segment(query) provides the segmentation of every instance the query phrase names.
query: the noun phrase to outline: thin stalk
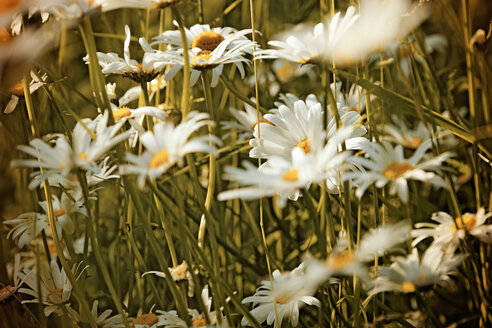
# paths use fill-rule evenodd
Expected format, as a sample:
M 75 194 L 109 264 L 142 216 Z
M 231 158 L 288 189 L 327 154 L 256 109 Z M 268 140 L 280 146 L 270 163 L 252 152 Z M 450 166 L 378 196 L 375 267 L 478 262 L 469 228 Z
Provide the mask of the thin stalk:
M 47 204 L 48 216 L 48 221 L 58 257 L 63 268 L 68 278 L 74 289 L 76 297 L 80 305 L 83 316 L 89 319 L 89 323 L 92 328 L 97 328 L 97 324 L 90 312 L 89 307 L 84 294 L 78 285 L 69 265 L 64 256 L 56 228 L 55 219 L 51 200 L 52 198 L 49 186 L 45 179 L 43 182 L 43 187 Z M 28 76 L 25 76 L 23 82 L 24 94 L 31 130 L 33 136 L 38 136 L 38 132 L 36 124 L 35 113 L 29 89 Z M 41 175 L 44 170 L 40 168 Z
M 180 34 L 182 44 L 184 64 L 183 69 L 183 84 L 182 99 L 181 104 L 182 118 L 185 118 L 189 111 L 190 107 L 190 61 L 188 49 L 188 43 L 181 15 L 178 10 L 174 7 L 172 7 L 172 11 L 175 18 L 178 23 L 178 27 Z
M 112 299 L 115 305 L 117 310 L 121 317 L 125 327 L 130 328 L 130 324 L 127 319 L 123 307 L 123 305 L 117 294 L 116 290 L 113 285 L 112 279 L 100 251 L 99 245 L 93 225 L 93 217 L 92 212 L 89 207 L 90 200 L 88 187 L 85 173 L 79 171 L 77 173 L 80 185 L 81 185 L 85 201 L 87 207 L 87 218 L 86 223 L 89 227 L 88 231 L 92 249 L 99 267 L 103 275 L 103 278 L 110 293 Z

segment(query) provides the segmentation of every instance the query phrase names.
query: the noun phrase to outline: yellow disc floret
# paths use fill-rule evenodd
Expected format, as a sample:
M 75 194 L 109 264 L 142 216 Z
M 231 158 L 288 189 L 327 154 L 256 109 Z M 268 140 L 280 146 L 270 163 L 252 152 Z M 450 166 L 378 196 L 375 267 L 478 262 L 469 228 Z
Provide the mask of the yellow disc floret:
M 406 293 L 415 292 L 416 288 L 416 286 L 411 282 L 407 281 L 401 284 L 401 290 Z
M 310 138 L 306 138 L 297 143 L 297 146 L 302 149 L 305 154 L 307 154 L 311 152 L 311 145 Z
M 117 121 L 125 117 L 127 117 L 131 115 L 131 111 L 127 106 L 123 106 L 118 109 L 113 111 L 113 116 L 115 120 L 116 121 Z
M 169 161 L 169 155 L 168 151 L 164 149 L 156 153 L 152 158 L 149 164 L 149 168 L 157 168 L 165 164 Z
M 397 162 L 392 162 L 386 167 L 382 173 L 386 178 L 391 179 L 395 179 L 399 178 L 405 174 L 408 171 L 413 169 L 413 167 L 411 164 L 404 162 L 401 163 Z
M 293 169 L 287 170 L 282 176 L 282 180 L 286 181 L 295 182 L 299 180 L 298 170 L 295 168 Z
M 134 327 L 137 325 L 146 325 L 150 327 L 151 326 L 155 324 L 159 321 L 157 316 L 153 313 L 146 313 L 148 314 L 143 314 L 133 319 L 133 323 L 132 321 Z
M 459 218 L 459 217 L 455 219 L 455 223 L 451 226 L 451 230 L 456 233 L 458 229 L 463 229 L 464 226 L 468 232 L 469 231 L 472 230 L 475 226 L 477 222 L 476 217 L 475 215 L 468 213 L 466 213 Z
M 191 47 L 194 48 L 199 48 L 203 51 L 204 50 L 212 51 L 216 49 L 220 43 L 224 40 L 224 37 L 220 34 L 216 32 L 212 31 L 204 31 L 197 36 L 193 39 Z

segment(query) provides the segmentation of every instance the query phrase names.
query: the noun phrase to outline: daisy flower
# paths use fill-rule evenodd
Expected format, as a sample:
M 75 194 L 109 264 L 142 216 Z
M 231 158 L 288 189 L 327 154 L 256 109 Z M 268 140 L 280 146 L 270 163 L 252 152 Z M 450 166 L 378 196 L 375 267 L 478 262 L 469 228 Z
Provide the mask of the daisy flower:
M 485 225 L 486 220 L 492 217 L 492 213 L 486 213 L 484 208 L 480 208 L 476 214 L 470 213 L 465 213 L 460 217 L 454 218 L 446 212 L 437 212 L 432 215 L 432 220 L 438 223 L 418 223 L 414 226 L 417 228 L 412 231 L 412 237 L 415 238 L 412 244 L 414 247 L 423 240 L 429 237 L 434 239 L 433 243 L 442 247 L 452 253 L 456 250 L 459 245 L 459 241 L 465 237 L 466 233 L 486 243 L 492 243 L 492 225 Z
M 392 265 L 388 267 L 383 267 L 378 270 L 378 277 L 374 280 L 372 289 L 368 293 L 373 294 L 390 291 L 409 293 L 415 292 L 418 288 L 438 284 L 442 284 L 449 281 L 449 275 L 462 261 L 465 255 L 446 255 L 438 246 L 430 246 L 424 253 L 422 257 L 420 257 L 416 248 L 413 249 L 411 254 L 406 257 L 397 257 Z
M 100 303 L 96 299 L 93 303 L 91 310 L 91 314 L 94 318 L 98 328 L 124 328 L 125 326 L 123 322 L 120 314 L 115 315 L 111 317 L 112 310 L 109 309 L 98 315 L 98 304 Z
M 233 63 L 235 64 L 243 78 L 245 74 L 243 63 L 249 64 L 250 61 L 243 56 L 247 54 L 252 54 L 254 45 L 252 41 L 245 37 L 245 35 L 251 33 L 250 29 L 238 31 L 232 27 L 216 28 L 212 28 L 208 25 L 201 25 L 197 24 L 185 30 L 190 57 L 191 76 L 190 83 L 192 86 L 197 81 L 201 71 L 211 69 L 212 75 L 211 86 L 215 87 L 222 72 L 224 64 Z M 170 53 L 174 56 L 173 66 L 170 71 L 166 74 L 165 79 L 169 80 L 181 69 L 184 64 L 183 52 L 181 38 L 179 31 L 167 31 L 154 38 L 153 45 L 163 43 L 167 44 L 178 50 Z
M 20 288 L 18 292 L 35 297 L 31 300 L 25 300 L 21 303 L 42 303 L 44 306 L 44 315 L 47 317 L 54 313 L 58 315 L 63 315 L 62 308 L 63 306 L 67 309 L 69 314 L 77 318 L 78 314 L 69 306 L 69 302 L 72 290 L 72 286 L 66 275 L 65 270 L 59 268 L 55 258 L 49 263 L 46 261 L 41 262 L 41 266 L 38 272 L 25 269 L 21 272 L 18 273 L 18 277 L 23 280 L 29 288 Z M 38 299 L 40 288 L 41 290 L 42 299 Z M 39 286 L 38 281 L 37 274 L 39 274 L 41 283 Z
M 261 139 L 258 138 L 258 127 L 255 125 L 254 138 L 249 142 L 252 147 L 249 155 L 253 158 L 270 158 L 273 156 L 284 157 L 288 157 L 294 148 L 301 148 L 306 154 L 319 152 L 324 146 L 325 138 L 330 139 L 336 132 L 336 121 L 334 117 L 329 116 L 328 132 L 325 131 L 323 125 L 323 114 L 322 107 L 314 95 L 310 95 L 303 101 L 292 95 L 288 94 L 280 98 L 284 101 L 275 103 L 278 108 L 278 113 L 268 113 L 263 116 L 264 121 L 260 123 L 260 127 Z M 359 148 L 362 143 L 367 142 L 367 139 L 360 137 L 366 133 L 366 129 L 358 124 L 361 120 L 361 116 L 357 112 L 351 111 L 345 112 L 339 109 L 342 126 L 352 128 L 351 133 L 345 141 L 348 149 Z
M 130 57 L 130 50 L 129 50 L 131 35 L 128 25 L 125 25 L 124 58 L 120 58 L 116 53 L 106 53 L 97 52 L 98 60 L 104 74 L 116 74 L 128 77 L 137 82 L 150 82 L 159 74 L 164 71 L 166 67 L 170 62 L 163 52 L 152 49 L 144 38 L 140 38 L 139 42 L 144 52 L 142 63 L 139 63 Z M 89 58 L 87 56 L 83 58 L 86 63 L 88 63 Z
M 153 179 L 161 175 L 176 164 L 181 165 L 185 154 L 193 152 L 201 152 L 214 153 L 216 149 L 209 144 L 210 140 L 220 145 L 220 140 L 215 137 L 204 136 L 189 140 L 190 136 L 202 127 L 208 125 L 212 125 L 215 123 L 208 120 L 208 115 L 204 113 L 192 112 L 177 126 L 170 122 L 162 122 L 154 125 L 153 131 L 149 131 L 141 135 L 140 139 L 146 150 L 141 156 L 137 156 L 131 153 L 127 153 L 126 158 L 130 163 L 129 165 L 120 165 L 120 174 L 135 174 L 139 175 L 138 182 L 140 187 L 142 188 L 147 177 Z
M 372 229 L 363 235 L 359 245 L 354 251 L 348 251 L 348 241 L 345 239 L 338 240 L 337 246 L 331 254 L 323 261 L 315 259 L 308 255 L 306 259 L 306 269 L 311 275 L 322 277 L 326 280 L 335 275 L 342 275 L 346 276 L 355 275 L 362 279 L 367 279 L 368 275 L 365 263 L 372 261 L 377 257 L 382 256 L 389 250 L 397 245 L 406 241 L 409 236 L 410 230 L 410 225 L 406 222 L 402 222 L 395 224 L 390 224 Z
M 5 285 L 1 284 L 2 288 L 0 288 L 0 303 L 4 302 L 12 296 L 14 295 L 17 290 L 21 287 L 25 280 L 21 280 L 18 276 L 21 266 L 20 260 L 22 256 L 18 253 L 17 253 L 14 258 L 14 263 L 13 267 L 12 276 L 13 285 Z
M 324 58 L 324 53 L 328 51 L 332 52 L 337 47 L 339 43 L 345 36 L 345 34 L 358 19 L 359 15 L 355 14 L 355 7 L 350 6 L 343 17 L 341 17 L 341 12 L 336 13 L 332 19 L 319 23 L 315 26 L 309 25 L 298 26 L 282 34 L 284 41 L 270 41 L 267 43 L 277 49 L 259 50 L 256 55 L 258 59 L 280 58 L 303 64 L 311 62 L 316 62 Z
M 194 290 L 194 282 L 188 268 L 186 261 L 183 261 L 182 263 L 176 266 L 169 268 L 169 273 L 171 274 L 172 278 L 175 282 L 188 281 L 188 296 L 193 298 Z M 142 274 L 142 277 L 148 274 L 153 274 L 162 278 L 166 278 L 164 272 L 158 271 L 149 271 Z
M 313 277 L 305 274 L 304 265 L 303 263 L 290 272 L 281 273 L 276 269 L 272 275 L 272 280 L 265 280 L 261 282 L 261 286 L 257 290 L 255 295 L 247 297 L 241 303 L 253 303 L 253 310 L 250 311 L 252 316 L 261 324 L 266 321 L 267 325 L 274 323 L 275 328 L 281 327 L 283 319 L 287 319 L 295 328 L 299 321 L 299 308 L 305 304 L 315 306 L 321 306 L 319 300 L 312 296 L 316 291 L 318 287 L 319 281 Z M 245 326 L 250 326 L 249 321 L 244 317 L 240 323 Z M 278 314 L 278 322 L 276 318 L 275 306 Z
M 362 148 L 370 158 L 354 156 L 347 159 L 347 162 L 368 169 L 368 171 L 355 171 L 344 173 L 344 180 L 352 179 L 357 187 L 356 196 L 361 197 L 369 186 L 375 183 L 377 188 L 382 188 L 389 183 L 389 191 L 391 195 L 398 194 L 399 198 L 406 204 L 409 198 L 407 180 L 417 180 L 430 183 L 438 187 L 446 187 L 444 180 L 435 173 L 426 171 L 428 170 L 439 171 L 443 162 L 454 155 L 450 153 L 444 153 L 436 157 L 426 160 L 423 159 L 426 152 L 431 146 L 431 140 L 428 139 L 421 144 L 410 158 L 406 159 L 403 153 L 403 148 L 400 144 L 394 148 L 385 140 L 380 144 L 372 142 L 365 144 Z
M 25 245 L 30 243 L 43 230 L 49 227 L 48 218 L 47 202 L 45 201 L 39 203 L 40 207 L 43 209 L 44 213 L 31 212 L 22 214 L 15 219 L 3 221 L 6 224 L 16 226 L 8 233 L 7 237 L 17 241 L 18 248 L 21 248 Z M 63 230 L 70 235 L 74 232 L 74 226 L 70 214 L 79 213 L 86 216 L 87 215 L 86 210 L 82 202 L 74 202 L 63 192 L 61 200 L 53 194 L 52 198 L 53 214 L 55 218 L 55 224 L 59 239 Z
M 388 139 L 392 141 L 402 145 L 406 148 L 412 149 L 416 149 L 426 140 L 430 139 L 429 135 L 428 130 L 423 122 L 419 121 L 419 122 L 415 129 L 409 129 L 403 121 L 396 116 L 392 116 L 393 121 L 396 125 L 390 124 L 386 124 L 384 127 L 384 132 L 388 135 Z
M 257 112 L 256 108 L 244 102 L 244 111 L 233 108 L 228 108 L 232 116 L 237 122 L 230 121 L 220 122 L 224 130 L 229 130 L 229 132 L 223 136 L 224 138 L 234 133 L 238 134 L 237 141 L 243 141 L 249 139 L 253 137 L 253 132 L 256 126 L 257 122 Z M 263 118 L 263 114 L 260 113 L 260 122 L 267 123 L 269 122 Z
M 349 127 L 338 130 L 329 140 L 327 144 L 316 153 L 307 153 L 302 149 L 298 147 L 293 148 L 291 152 L 291 158 L 287 159 L 283 157 L 270 157 L 268 161 L 259 168 L 248 162 L 244 162 L 244 170 L 226 166 L 224 178 L 238 183 L 242 188 L 223 192 L 218 195 L 218 200 L 224 200 L 236 198 L 242 198 L 247 200 L 256 199 L 266 196 L 280 195 L 278 201 L 280 206 L 285 206 L 287 197 L 294 200 L 300 195 L 300 189 L 307 188 L 313 183 L 320 183 L 325 179 L 332 174 L 332 170 L 342 163 L 344 159 L 348 156 L 348 152 L 337 152 L 338 144 L 345 139 L 352 131 Z
M 365 0 L 361 1 L 360 18 L 347 29 L 343 35 L 339 37 L 339 41 L 332 47 L 326 46 L 323 55 L 324 60 L 336 63 L 338 66 L 345 65 L 354 64 L 361 61 L 372 53 L 377 52 L 391 42 L 399 39 L 405 36 L 425 19 L 429 16 L 429 11 L 427 6 L 419 4 L 414 5 L 408 0 L 396 0 L 392 1 L 376 0 Z
M 201 296 L 207 315 L 201 314 L 195 309 L 188 309 L 188 313 L 191 318 L 192 326 L 193 328 L 198 327 L 208 327 L 217 324 L 217 314 L 215 310 L 211 312 L 212 299 L 209 295 L 209 289 L 207 285 L 203 288 Z M 158 323 L 166 327 L 174 327 L 178 328 L 181 327 L 185 328 L 189 327 L 184 319 L 179 318 L 176 311 L 171 311 L 167 312 L 161 311 L 156 312 L 160 314 Z M 207 323 L 206 317 L 210 318 L 209 319 L 209 323 Z
M 7 104 L 4 110 L 4 114 L 9 114 L 13 112 L 17 106 L 20 99 L 24 98 L 23 80 L 17 84 L 8 89 L 9 94 L 10 92 L 11 98 Z M 31 70 L 31 80 L 29 84 L 29 88 L 30 94 L 32 94 L 45 84 L 47 78 L 46 74 L 42 75 L 41 82 L 36 75 Z

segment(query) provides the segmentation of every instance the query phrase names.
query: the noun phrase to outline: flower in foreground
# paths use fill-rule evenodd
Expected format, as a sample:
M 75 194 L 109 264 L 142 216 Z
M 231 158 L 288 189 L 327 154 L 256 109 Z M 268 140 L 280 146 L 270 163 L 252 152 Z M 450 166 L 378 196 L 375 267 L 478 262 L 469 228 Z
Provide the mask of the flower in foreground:
M 465 213 L 460 217 L 454 218 L 446 212 L 437 212 L 432 215 L 432 219 L 439 224 L 431 223 L 416 223 L 416 229 L 412 230 L 412 235 L 415 239 L 412 244 L 415 247 L 421 241 L 429 237 L 434 239 L 433 244 L 438 245 L 447 251 L 453 253 L 459 245 L 459 241 L 464 238 L 468 234 L 478 239 L 483 242 L 492 244 L 492 225 L 485 225 L 486 220 L 492 217 L 492 212 L 486 213 L 484 208 L 480 208 L 475 214 L 471 213 Z
M 211 86 L 215 87 L 222 72 L 224 64 L 234 63 L 238 69 L 243 78 L 245 74 L 243 63 L 249 64 L 249 59 L 245 58 L 244 55 L 253 53 L 254 43 L 244 36 L 252 31 L 249 29 L 238 31 L 232 27 L 216 28 L 212 28 L 208 25 L 195 24 L 189 29 L 185 29 L 190 59 L 191 75 L 190 84 L 194 85 L 198 79 L 202 70 L 212 70 L 212 75 Z M 170 71 L 166 73 L 165 79 L 169 81 L 184 65 L 184 61 L 181 37 L 179 31 L 167 31 L 154 38 L 153 44 L 165 43 L 173 46 L 173 51 L 168 51 L 169 54 L 174 54 L 173 66 Z
M 176 126 L 170 122 L 164 122 L 154 125 L 153 131 L 149 131 L 141 135 L 140 139 L 146 150 L 140 157 L 131 153 L 127 153 L 126 158 L 130 164 L 120 166 L 120 170 L 121 174 L 135 174 L 139 175 L 138 182 L 140 187 L 143 187 L 146 178 L 157 178 L 170 168 L 176 164 L 181 165 L 185 155 L 192 152 L 198 152 L 215 153 L 215 147 L 211 146 L 209 142 L 220 144 L 220 140 L 215 137 L 211 137 L 207 136 L 194 138 L 189 140 L 192 134 L 204 126 L 215 124 L 208 119 L 208 114 L 195 112 L 191 112 L 187 116 L 181 123 Z
M 274 322 L 274 327 L 280 328 L 284 319 L 288 320 L 295 328 L 299 321 L 299 308 L 306 304 L 320 307 L 320 301 L 312 296 L 316 291 L 319 286 L 319 281 L 316 277 L 307 275 L 304 270 L 304 264 L 302 263 L 298 267 L 289 272 L 282 273 L 275 269 L 272 275 L 272 280 L 264 280 L 253 296 L 246 297 L 242 302 L 245 303 L 253 303 L 253 310 L 249 312 L 260 324 L 266 321 L 269 326 Z M 251 325 L 245 316 L 240 323 L 243 325 Z
M 391 195 L 398 194 L 399 198 L 406 204 L 409 198 L 407 180 L 418 180 L 432 184 L 438 187 L 446 187 L 444 180 L 434 172 L 428 172 L 427 170 L 439 171 L 443 162 L 454 155 L 451 153 L 443 153 L 438 156 L 424 161 L 423 157 L 432 144 L 429 138 L 419 146 L 410 158 L 406 159 L 404 156 L 403 147 L 399 145 L 393 148 L 389 142 L 383 140 L 382 145 L 374 142 L 364 144 L 361 148 L 365 151 L 369 158 L 365 158 L 360 156 L 352 156 L 346 161 L 359 167 L 364 167 L 368 171 L 353 171 L 344 174 L 344 179 L 352 179 L 357 186 L 356 196 L 361 197 L 369 186 L 375 183 L 377 188 L 381 188 L 389 183 L 389 192 Z
M 420 258 L 417 248 L 413 249 L 411 254 L 406 257 L 397 257 L 392 265 L 388 267 L 383 267 L 378 270 L 378 276 L 373 283 L 373 287 L 368 294 L 374 294 L 387 291 L 394 291 L 406 293 L 415 292 L 418 288 L 438 284 L 443 284 L 449 280 L 449 274 L 462 262 L 464 255 L 445 254 L 439 246 L 430 246 Z

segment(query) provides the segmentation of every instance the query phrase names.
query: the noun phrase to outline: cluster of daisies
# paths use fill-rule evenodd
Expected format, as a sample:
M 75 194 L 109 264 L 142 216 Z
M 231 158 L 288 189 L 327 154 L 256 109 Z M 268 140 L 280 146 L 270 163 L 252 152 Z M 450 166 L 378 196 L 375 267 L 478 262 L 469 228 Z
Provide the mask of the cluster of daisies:
M 217 86 L 225 65 L 234 65 L 243 79 L 253 59 L 275 59 L 291 77 L 310 73 L 325 65 L 347 66 L 364 61 L 375 62 L 374 54 L 384 48 L 386 56 L 395 56 L 407 76 L 412 63 L 399 55 L 399 41 L 428 16 L 428 7 L 404 1 L 365 0 L 358 11 L 354 6 L 314 26 L 304 26 L 285 32 L 282 39 L 268 42 L 272 49 L 262 49 L 248 37 L 257 31 L 229 27 L 217 28 L 199 24 L 179 30 L 167 30 L 148 41 L 142 37 L 138 39 L 143 55 L 139 61 L 130 56 L 131 32 L 128 25 L 124 29 L 123 54 L 97 52 L 97 62 L 103 75 L 120 75 L 140 84 L 123 91 L 116 82 L 103 87 L 111 108 L 99 108 L 96 118 L 80 118 L 72 130 L 31 139 L 29 145 L 18 146 L 24 158 L 12 161 L 12 167 L 31 168 L 29 189 L 49 190 L 37 209 L 2 222 L 11 228 L 7 236 L 19 247 L 30 251 L 16 255 L 10 271 L 12 281 L 0 290 L 0 302 L 22 293 L 22 303 L 42 303 L 45 316 L 67 316 L 73 324 L 90 323 L 100 327 L 174 327 L 229 326 L 232 320 L 218 304 L 229 306 L 228 301 L 214 302 L 206 284 L 202 289 L 200 310 L 170 311 L 154 308 L 133 318 L 123 310 L 113 316 L 110 309 L 100 309 L 99 300 L 93 300 L 89 319 L 72 293 L 73 285 L 89 268 L 74 261 L 75 256 L 89 257 L 96 249 L 88 235 L 90 229 L 77 229 L 91 222 L 94 201 L 107 180 L 116 181 L 122 195 L 132 188 L 133 181 L 141 192 L 149 192 L 187 163 L 192 166 L 195 157 L 221 158 L 220 147 L 225 144 L 249 142 L 249 158 L 242 163 L 242 168 L 226 166 L 221 178 L 230 181 L 228 189 L 215 195 L 218 202 L 241 198 L 247 201 L 271 197 L 280 209 L 310 196 L 310 190 L 318 188 L 338 197 L 355 195 L 358 201 L 377 196 L 377 189 L 383 189 L 392 202 L 404 206 L 418 196 L 418 188 L 445 191 L 464 180 L 452 167 L 454 153 L 440 149 L 450 149 L 457 141 L 450 133 L 423 122 L 411 127 L 402 117 L 395 116 L 378 132 L 367 124 L 366 102 L 374 98 L 361 87 L 333 82 L 322 96 L 313 94 L 300 98 L 293 94 L 279 94 L 271 110 L 263 110 L 255 97 L 244 103 L 244 109 L 230 108 L 230 119 L 217 126 L 211 114 L 192 110 L 176 122 L 160 103 L 159 93 L 180 71 L 189 72 L 189 84 L 192 88 L 200 78 L 212 88 Z M 285 321 L 296 327 L 300 321 L 299 308 L 305 305 L 320 307 L 319 293 L 345 277 L 357 277 L 368 296 L 383 292 L 413 295 L 424 287 L 453 284 L 452 276 L 466 257 L 462 243 L 492 243 L 492 226 L 486 223 L 492 215 L 483 208 L 477 208 L 475 213 L 434 213 L 431 218 L 436 223 L 388 223 L 369 230 L 357 242 L 343 230 L 336 240 L 327 240 L 333 246 L 324 258 L 305 253 L 302 263 L 290 271 L 274 271 L 269 278 L 261 282 L 255 294 L 241 301 L 252 309 L 240 322 L 245 326 L 265 323 L 280 328 Z M 29 39 L 30 30 L 22 28 L 25 16 L 39 12 L 44 22 L 64 20 L 76 25 L 80 18 L 96 11 L 110 11 L 122 8 L 161 9 L 179 2 L 169 0 L 19 1 L 0 3 L 0 69 L 16 55 L 33 56 L 21 42 Z M 31 79 L 9 87 L 10 99 L 4 113 L 12 113 L 26 95 L 49 87 L 50 80 L 43 70 L 34 69 L 23 77 Z M 144 273 L 188 284 L 188 298 L 193 297 L 197 275 L 201 274 L 203 267 L 183 261 L 164 272 L 150 271 Z M 441 51 L 447 44 L 441 35 L 427 38 L 424 52 Z M 59 264 L 59 256 L 73 261 L 70 274 Z M 88 54 L 81 60 L 91 65 L 93 58 Z M 47 250 L 46 258 L 38 255 L 43 247 Z M 213 135 L 214 128 L 225 132 L 221 135 Z M 157 106 L 149 105 L 154 98 Z

